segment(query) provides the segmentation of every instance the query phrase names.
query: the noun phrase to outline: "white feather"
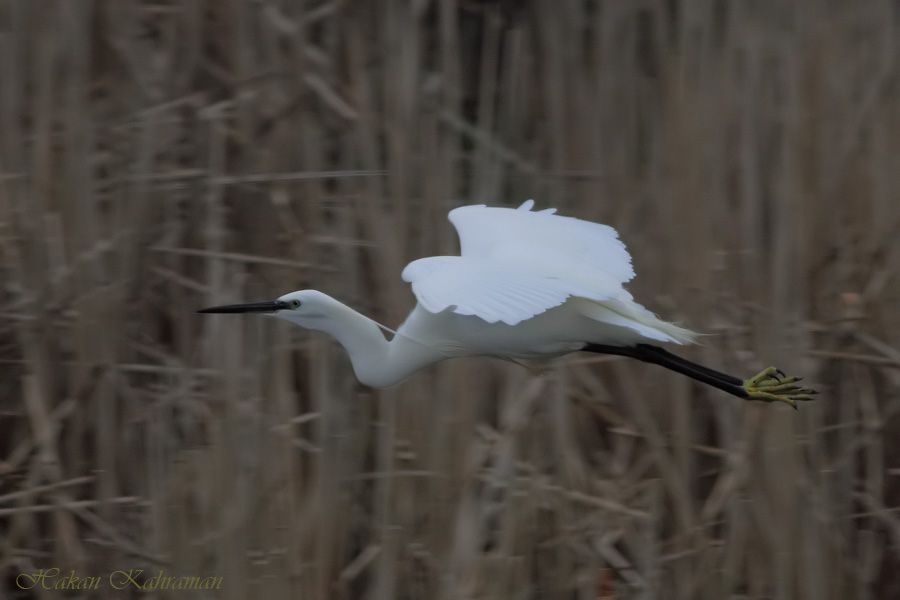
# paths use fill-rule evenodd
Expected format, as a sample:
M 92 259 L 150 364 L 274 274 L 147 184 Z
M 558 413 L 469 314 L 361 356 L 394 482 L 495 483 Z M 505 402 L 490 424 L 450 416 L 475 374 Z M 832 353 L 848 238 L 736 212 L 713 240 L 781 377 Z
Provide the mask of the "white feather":
M 516 209 L 469 206 L 452 210 L 449 216 L 460 236 L 461 256 L 438 256 L 413 261 L 402 272 L 403 279 L 410 282 L 418 303 L 388 342 L 379 324 L 317 290 L 301 290 L 285 294 L 273 302 L 213 307 L 200 312 L 262 312 L 335 337 L 346 348 L 358 380 L 373 387 L 390 386 L 429 364 L 460 356 L 495 356 L 517 361 L 554 357 L 585 349 L 589 344 L 628 347 L 649 341 L 690 343 L 696 334 L 661 320 L 634 300 L 622 285 L 634 276 L 630 256 L 612 227 L 553 214 L 554 209 L 533 211 L 534 202 L 530 199 Z
M 474 315 L 489 323 L 501 322 L 512 325 L 531 318 L 549 309 L 561 305 L 571 296 L 601 300 L 613 297 L 603 286 L 580 283 L 577 277 L 563 277 L 508 260 L 481 260 L 470 257 L 441 256 L 419 259 L 409 264 L 402 273 L 402 278 L 411 283 L 414 294 L 421 305 L 430 312 L 439 313 L 449 309 L 459 315 Z
M 486 259 L 509 259 L 522 264 L 543 265 L 551 269 L 565 266 L 567 272 L 577 268 L 587 276 L 596 272 L 623 284 L 634 277 L 630 256 L 615 229 L 609 226 L 554 214 L 547 211 L 532 212 L 533 201 L 529 200 L 517 209 L 487 207 L 483 205 L 465 206 L 452 210 L 448 217 L 459 233 L 462 256 Z
M 514 325 L 562 304 L 571 296 L 598 301 L 612 300 L 624 293 L 622 283 L 634 277 L 630 256 L 614 229 L 608 226 L 553 214 L 554 209 L 532 212 L 533 200 L 528 200 L 517 209 L 487 207 L 483 205 L 459 207 L 448 214 L 459 235 L 461 247 L 461 257 L 432 257 L 413 261 L 403 270 L 402 279 L 409 282 L 418 301 L 429 312 L 438 313 L 449 309 L 459 315 L 474 315 L 489 323 L 501 322 Z

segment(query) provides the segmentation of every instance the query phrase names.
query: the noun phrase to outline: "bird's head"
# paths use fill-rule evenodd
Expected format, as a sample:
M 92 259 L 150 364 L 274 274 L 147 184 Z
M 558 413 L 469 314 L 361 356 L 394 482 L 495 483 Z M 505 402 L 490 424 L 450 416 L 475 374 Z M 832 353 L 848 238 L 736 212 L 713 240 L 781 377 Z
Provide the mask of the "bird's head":
M 229 314 L 257 313 L 290 321 L 307 328 L 318 330 L 317 323 L 333 312 L 336 301 L 325 294 L 316 290 L 300 290 L 285 294 L 272 301 L 229 305 L 211 307 L 199 310 L 198 313 Z

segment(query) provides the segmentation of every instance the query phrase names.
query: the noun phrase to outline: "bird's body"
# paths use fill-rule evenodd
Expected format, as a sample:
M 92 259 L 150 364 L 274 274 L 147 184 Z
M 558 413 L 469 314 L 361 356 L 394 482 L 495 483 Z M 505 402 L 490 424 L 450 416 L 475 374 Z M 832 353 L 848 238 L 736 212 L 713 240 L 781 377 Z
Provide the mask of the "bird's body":
M 656 318 L 649 314 L 643 323 L 634 318 L 624 317 L 603 306 L 578 298 L 569 298 L 562 304 L 515 325 L 509 325 L 502 322 L 486 323 L 476 316 L 460 315 L 450 310 L 435 314 L 420 305 L 416 306 L 398 330 L 395 340 L 399 343 L 407 339 L 411 344 L 432 347 L 444 358 L 477 355 L 517 359 L 550 358 L 580 350 L 588 343 L 626 345 L 661 340 L 676 341 L 659 330 L 672 326 L 656 319 L 658 330 L 647 324 Z M 623 323 L 633 323 L 632 329 Z
M 598 309 L 579 299 L 573 298 L 528 320 L 515 325 L 501 323 L 487 323 L 475 316 L 457 314 L 449 309 L 435 314 L 417 304 L 395 333 L 386 335 L 382 326 L 323 293 L 313 290 L 306 290 L 286 295 L 282 301 L 299 300 L 307 313 L 299 316 L 285 312 L 279 316 L 309 329 L 323 331 L 338 340 L 348 351 L 356 376 L 362 383 L 374 387 L 384 387 L 399 382 L 421 368 L 446 359 L 468 356 L 491 356 L 516 360 L 550 358 L 580 350 L 588 343 L 627 345 L 652 340 L 631 329 L 596 318 Z
M 514 360 L 549 358 L 581 350 L 620 354 L 659 364 L 739 396 L 770 400 L 805 399 L 805 390 L 793 385 L 798 378 L 778 379 L 773 368 L 746 382 L 691 363 L 652 345 L 658 343 L 692 344 L 695 333 L 662 320 L 635 301 L 623 285 L 634 276 L 630 256 L 612 227 L 554 214 L 555 210 L 532 211 L 532 200 L 515 209 L 468 205 L 451 211 L 450 219 L 460 235 L 461 255 L 432 257 L 413 261 L 404 270 L 401 277 L 411 284 L 418 303 L 404 322 L 388 340 L 381 325 L 318 290 L 303 290 L 286 294 L 272 302 L 214 307 L 200 312 L 264 312 L 307 328 L 326 332 L 338 340 L 348 352 L 357 378 L 367 386 L 384 387 L 397 383 L 423 367 L 450 358 L 466 356 L 492 356 Z M 765 389 L 754 396 L 756 384 Z

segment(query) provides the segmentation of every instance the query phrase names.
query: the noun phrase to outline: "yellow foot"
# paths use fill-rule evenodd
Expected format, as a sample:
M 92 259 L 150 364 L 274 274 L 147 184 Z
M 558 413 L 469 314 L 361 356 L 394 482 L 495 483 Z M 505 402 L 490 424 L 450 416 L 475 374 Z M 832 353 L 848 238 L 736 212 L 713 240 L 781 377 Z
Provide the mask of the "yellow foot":
M 742 386 L 747 395 L 747 399 L 768 402 L 784 402 L 797 410 L 797 402 L 813 400 L 818 391 L 796 385 L 803 378 L 797 377 L 788 377 L 780 370 L 774 367 L 767 367 L 766 369 L 744 381 Z

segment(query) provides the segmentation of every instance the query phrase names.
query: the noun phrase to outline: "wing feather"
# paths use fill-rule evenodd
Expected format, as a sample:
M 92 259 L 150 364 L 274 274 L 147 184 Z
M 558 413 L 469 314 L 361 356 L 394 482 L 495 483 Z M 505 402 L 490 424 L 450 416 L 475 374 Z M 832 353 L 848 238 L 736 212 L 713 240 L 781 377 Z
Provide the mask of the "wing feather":
M 635 277 L 630 256 L 615 229 L 609 226 L 554 214 L 555 209 L 532 211 L 533 201 L 529 200 L 517 209 L 489 207 L 482 205 L 465 206 L 450 211 L 448 217 L 459 233 L 462 256 L 489 258 L 510 258 L 539 265 L 546 268 L 561 267 L 568 271 L 576 268 L 588 275 L 596 272 L 621 284 Z
M 592 290 L 573 282 L 545 276 L 520 267 L 465 257 L 442 256 L 420 259 L 411 263 L 403 271 L 403 279 L 411 283 L 413 291 L 421 305 L 430 312 L 437 313 L 450 309 L 460 315 L 474 315 L 490 323 L 500 322 L 513 325 L 564 303 L 571 295 L 599 300 L 609 297 L 600 290 Z
M 487 207 L 482 205 L 459 207 L 448 214 L 459 235 L 462 256 L 431 257 L 413 261 L 403 271 L 402 278 L 411 284 L 419 303 L 429 312 L 438 313 L 449 309 L 460 315 L 474 315 L 488 322 L 500 322 L 513 325 L 562 304 L 570 297 L 580 297 L 599 301 L 614 298 L 623 292 L 622 284 L 634 276 L 630 256 L 614 229 L 607 226 L 553 214 L 555 209 L 532 211 L 533 201 L 529 200 L 517 209 Z

